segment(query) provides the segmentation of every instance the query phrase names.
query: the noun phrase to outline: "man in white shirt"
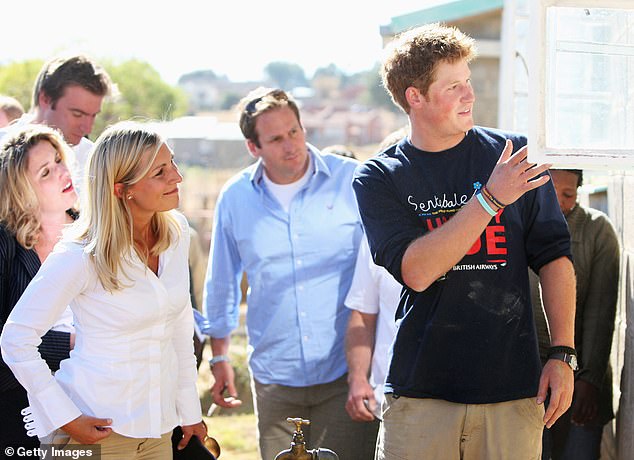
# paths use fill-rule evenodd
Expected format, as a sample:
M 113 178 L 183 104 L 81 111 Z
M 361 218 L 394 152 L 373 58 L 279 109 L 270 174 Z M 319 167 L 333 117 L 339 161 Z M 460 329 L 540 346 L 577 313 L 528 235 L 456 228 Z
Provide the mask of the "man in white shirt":
M 75 55 L 68 57 L 56 57 L 45 63 L 39 73 L 34 86 L 31 110 L 10 127 L 31 123 L 45 124 L 59 130 L 68 144 L 72 147 L 76 157 L 70 167 L 73 174 L 73 180 L 76 188 L 81 187 L 81 178 L 87 155 L 93 143 L 85 137 L 91 133 L 96 116 L 100 112 L 104 97 L 111 93 L 111 79 L 104 69 L 88 57 L 83 55 Z M 4 136 L 7 130 L 0 130 L 0 138 Z
M 367 428 L 373 430 L 373 436 L 368 437 L 371 444 L 375 443 L 379 427 L 380 411 L 383 395 L 384 383 L 389 362 L 390 346 L 396 333 L 395 312 L 399 303 L 402 287 L 386 269 L 375 264 L 372 259 L 367 240 L 363 237 L 358 254 L 352 283 L 344 303 L 351 311 L 346 336 L 346 356 L 348 364 L 348 377 L 349 391 L 345 409 L 354 421 L 373 423 Z

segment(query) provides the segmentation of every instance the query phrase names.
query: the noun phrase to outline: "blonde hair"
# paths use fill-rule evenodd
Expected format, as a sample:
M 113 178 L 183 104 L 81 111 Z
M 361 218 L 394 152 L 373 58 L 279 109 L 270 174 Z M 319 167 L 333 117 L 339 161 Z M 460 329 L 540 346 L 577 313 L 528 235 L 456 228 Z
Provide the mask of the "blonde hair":
M 394 103 L 402 108 L 408 114 L 410 107 L 405 96 L 406 89 L 412 86 L 418 88 L 425 97 L 435 78 L 435 72 L 440 62 L 453 63 L 463 58 L 469 63 L 477 56 L 477 52 L 474 40 L 456 28 L 434 23 L 421 26 L 402 33 L 386 46 L 384 53 L 384 57 L 380 71 L 383 85 L 390 94 Z
M 104 288 L 110 292 L 124 288 L 119 278 L 120 273 L 125 276 L 123 260 L 129 260 L 133 248 L 142 260 L 147 261 L 148 254 L 142 253 L 135 247 L 133 237 L 133 219 L 124 193 L 118 198 L 114 192 L 115 184 L 120 183 L 124 185 L 124 190 L 142 179 L 148 172 L 160 148 L 165 142 L 161 136 L 146 125 L 134 122 L 120 122 L 106 129 L 97 140 L 89 157 L 82 202 L 82 211 L 78 221 L 69 230 L 70 237 L 84 244 L 86 252 L 91 254 L 98 278 Z M 175 218 L 168 212 L 158 212 L 152 217 L 150 225 L 157 238 L 155 245 L 148 249 L 150 255 L 158 255 L 167 249 L 171 242 L 171 228 L 178 234 L 180 230 Z M 149 158 L 143 156 L 146 151 L 150 153 Z
M 17 127 L 9 130 L 0 147 L 0 221 L 16 239 L 20 245 L 27 249 L 32 249 L 37 242 L 41 229 L 41 225 L 39 212 L 40 204 L 32 185 L 27 176 L 29 151 L 40 142 L 49 142 L 60 155 L 63 162 L 66 163 L 67 158 L 73 154 L 58 132 L 47 126 L 34 124 Z

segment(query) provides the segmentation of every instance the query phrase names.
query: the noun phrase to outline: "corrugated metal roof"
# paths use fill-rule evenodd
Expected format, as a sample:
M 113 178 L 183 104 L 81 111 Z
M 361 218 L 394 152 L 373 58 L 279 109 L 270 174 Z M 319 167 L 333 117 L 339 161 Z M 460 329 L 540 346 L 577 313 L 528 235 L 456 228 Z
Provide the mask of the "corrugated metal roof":
M 442 1 L 423 9 L 410 13 L 398 16 L 392 18 L 390 24 L 382 28 L 382 35 L 393 35 L 423 24 L 438 22 L 448 22 L 480 14 L 503 7 L 505 0 L 452 0 L 448 1 Z

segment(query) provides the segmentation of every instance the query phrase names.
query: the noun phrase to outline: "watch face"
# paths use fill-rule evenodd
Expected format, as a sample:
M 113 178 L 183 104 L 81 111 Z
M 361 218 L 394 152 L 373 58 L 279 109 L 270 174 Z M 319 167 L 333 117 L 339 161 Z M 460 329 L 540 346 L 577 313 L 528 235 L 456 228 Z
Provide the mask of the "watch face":
M 577 371 L 579 369 L 576 355 L 563 352 L 556 352 L 558 353 L 553 353 L 549 355 L 548 359 L 554 359 L 562 361 L 568 365 L 573 371 Z

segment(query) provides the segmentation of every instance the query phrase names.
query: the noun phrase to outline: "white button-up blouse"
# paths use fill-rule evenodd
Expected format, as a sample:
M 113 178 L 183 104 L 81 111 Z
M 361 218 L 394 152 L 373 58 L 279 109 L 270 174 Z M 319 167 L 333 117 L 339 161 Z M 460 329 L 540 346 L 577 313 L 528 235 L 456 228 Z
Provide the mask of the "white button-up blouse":
M 193 313 L 190 305 L 188 259 L 189 235 L 187 223 L 183 215 L 173 212 L 181 228 L 171 245 L 159 258 L 158 277 L 133 252 L 129 261 L 123 265 L 128 279 L 120 273 L 123 289 L 110 293 L 99 282 L 89 254 L 77 242 L 60 242 L 46 260 L 11 313 L 3 331 L 0 344 L 3 358 L 28 393 L 32 421 L 26 425 L 41 438 L 82 414 L 111 419 L 113 431 L 130 438 L 159 437 L 179 424 L 190 425 L 201 421 L 201 408 L 195 384 L 197 375 L 193 350 Z M 68 304 L 73 310 L 77 340 L 68 360 L 63 360 L 54 377 L 37 351 L 41 336 L 54 324 Z

